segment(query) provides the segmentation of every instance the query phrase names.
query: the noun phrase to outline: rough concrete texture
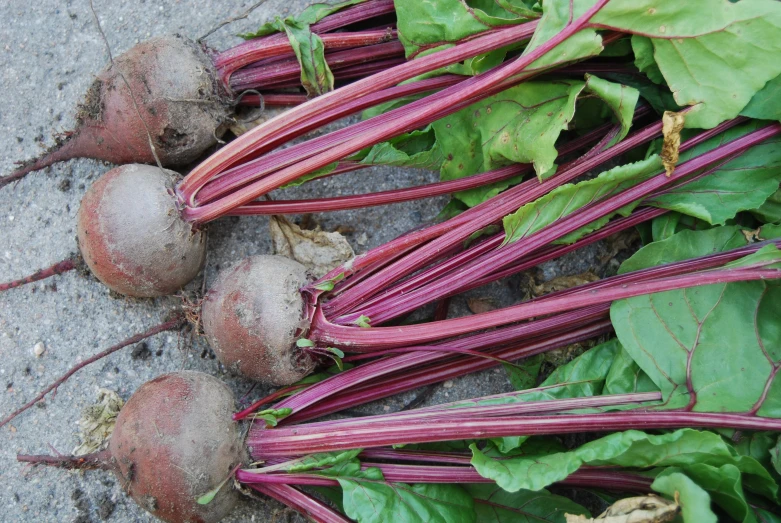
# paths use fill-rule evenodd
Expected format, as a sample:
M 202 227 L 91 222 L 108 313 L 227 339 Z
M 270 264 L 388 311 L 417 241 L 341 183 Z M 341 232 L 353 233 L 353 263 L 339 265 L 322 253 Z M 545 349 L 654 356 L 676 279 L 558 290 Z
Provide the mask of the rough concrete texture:
M 152 518 L 126 497 L 112 476 L 99 472 L 82 473 L 21 466 L 15 460 L 16 453 L 69 453 L 78 444 L 76 423 L 83 408 L 95 402 L 99 387 L 114 389 L 126 400 L 140 384 L 162 373 L 180 369 L 200 370 L 224 378 L 245 405 L 266 391 L 226 374 L 202 340 L 171 332 L 149 339 L 146 350 L 130 347 L 77 373 L 52 396 L 0 430 L 0 521 L 60 522 L 65 521 L 148 521 Z M 0 79 L 3 95 L 0 99 L 0 173 L 9 174 L 15 162 L 31 158 L 53 143 L 52 134 L 72 128 L 74 108 L 108 58 L 88 0 L 10 0 L 0 3 Z M 79 361 L 127 337 L 159 323 L 182 301 L 175 297 L 139 300 L 116 297 L 92 277 L 74 272 L 1 294 L 0 302 L 0 417 L 7 414 Z M 67 257 L 76 250 L 76 212 L 88 185 L 111 166 L 89 160 L 76 160 L 31 175 L 19 183 L 0 190 L 0 282 L 18 278 Z M 138 0 L 95 0 L 95 9 L 114 55 L 153 35 L 178 32 L 197 38 L 220 22 L 244 12 L 255 0 Z M 304 217 L 305 226 L 342 231 L 358 254 L 434 217 L 447 199 L 440 198 L 428 201 Z M 272 252 L 265 218 L 222 219 L 211 226 L 205 274 L 189 287 L 192 291 L 215 279 L 216 270 L 249 255 Z M 434 181 L 435 174 L 422 171 L 381 169 L 322 180 L 286 193 L 291 198 L 382 190 Z M 509 384 L 501 368 L 435 387 L 425 402 L 441 402 L 508 390 Z M 308 0 L 269 0 L 247 18 L 223 28 L 207 40 L 213 47 L 222 48 L 238 42 L 234 34 L 250 29 L 273 16 L 299 12 Z M 247 499 L 227 521 L 298 521 L 281 504 L 263 499 Z M 494 305 L 508 304 L 523 297 L 522 277 L 515 277 L 469 293 L 471 297 L 490 298 Z M 600 246 L 543 271 L 543 279 L 584 270 L 605 251 Z M 414 392 L 362 409 L 382 412 L 396 410 L 416 396 Z M 468 314 L 465 299 L 454 300 L 453 314 Z M 33 347 L 42 342 L 46 350 L 37 358 Z

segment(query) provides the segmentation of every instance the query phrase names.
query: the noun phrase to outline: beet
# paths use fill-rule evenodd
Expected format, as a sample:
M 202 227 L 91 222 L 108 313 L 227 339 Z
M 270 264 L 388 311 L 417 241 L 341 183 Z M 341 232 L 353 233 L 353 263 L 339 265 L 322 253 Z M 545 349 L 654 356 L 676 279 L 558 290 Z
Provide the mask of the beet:
M 207 339 L 220 361 L 232 371 L 267 384 L 286 385 L 296 382 L 308 374 L 315 365 L 311 356 L 296 347 L 296 339 L 306 334 L 309 322 L 304 311 L 304 302 L 299 291 L 310 279 L 305 267 L 297 262 L 280 256 L 254 256 L 244 260 L 227 270 L 223 271 L 208 293 L 202 305 L 202 322 Z
M 234 398 L 229 388 L 219 380 L 206 374 L 191 370 L 163 375 L 144 384 L 135 392 L 120 412 L 109 445 L 113 469 L 125 491 L 142 507 L 157 517 L 170 522 L 215 522 L 227 515 L 235 506 L 240 494 L 229 483 L 222 487 L 210 503 L 201 506 L 195 500 L 219 486 L 240 463 L 248 464 L 249 460 L 242 438 L 240 425 L 232 421 Z
M 52 150 L 6 177 L 0 178 L 0 186 L 22 177 L 29 172 L 76 157 L 94 158 L 118 164 L 135 162 L 157 163 L 150 146 L 150 137 L 162 166 L 176 166 L 191 163 L 216 142 L 216 131 L 229 115 L 228 100 L 211 59 L 198 44 L 180 35 L 169 35 L 142 42 L 116 58 L 93 82 L 77 112 L 75 130 L 66 134 Z
M 82 200 L 78 215 L 78 241 L 83 258 L 95 276 L 114 291 L 133 297 L 153 297 L 174 293 L 197 275 L 204 263 L 206 250 L 205 233 L 194 228 L 180 217 L 173 192 L 177 176 L 175 172 L 144 165 L 127 165 L 112 169 L 94 182 Z

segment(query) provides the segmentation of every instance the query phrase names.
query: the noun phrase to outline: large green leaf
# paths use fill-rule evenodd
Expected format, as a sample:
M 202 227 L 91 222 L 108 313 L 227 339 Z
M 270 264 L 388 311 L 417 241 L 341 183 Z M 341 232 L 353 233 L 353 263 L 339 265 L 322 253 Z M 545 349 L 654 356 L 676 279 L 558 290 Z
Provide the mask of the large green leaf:
M 590 516 L 589 512 L 583 507 L 565 497 L 552 494 L 545 490 L 536 491 L 522 490 L 512 493 L 507 492 L 497 486 L 488 484 L 471 484 L 464 487 L 474 497 L 477 520 L 481 523 L 536 523 L 540 522 L 565 523 L 565 514 L 581 515 Z
M 501 0 L 497 1 L 477 0 L 462 1 L 458 0 L 395 0 L 399 38 L 403 44 L 408 56 L 416 53 L 423 47 L 453 43 L 462 39 L 498 26 L 521 23 L 539 17 L 539 13 L 532 9 L 521 0 Z
M 602 394 L 620 394 L 650 392 L 659 390 L 650 378 L 634 361 L 618 342 L 619 341 L 615 339 L 610 342 L 618 346 L 619 348 L 606 377 L 605 383 Z
M 590 21 L 596 25 L 648 37 L 653 48 L 653 60 L 680 104 L 693 106 L 686 119 L 686 127 L 711 128 L 723 121 L 737 116 L 759 90 L 781 73 L 781 61 L 777 60 L 781 47 L 781 4 L 773 0 L 754 0 L 737 2 L 706 0 L 691 0 L 684 2 L 649 0 L 610 0 Z M 595 0 L 552 0 L 544 2 L 544 16 L 527 50 L 538 46 L 560 32 L 570 21 L 578 18 L 595 4 Z M 573 59 L 598 54 L 593 47 L 573 45 L 578 38 L 571 38 L 544 56 L 538 63 L 546 64 L 552 55 L 559 59 L 561 53 L 568 53 Z M 645 42 L 646 50 L 641 52 L 641 65 L 658 80 Z M 593 28 L 580 31 L 576 36 L 585 40 L 598 39 Z
M 482 476 L 494 480 L 502 488 L 510 492 L 522 489 L 536 490 L 561 480 L 584 466 L 613 466 L 652 470 L 656 473 L 663 472 L 663 468 L 676 467 L 675 471 L 684 473 L 701 487 L 710 492 L 717 503 L 732 514 L 742 514 L 747 508 L 743 494 L 744 479 L 748 480 L 763 495 L 775 500 L 778 488 L 770 474 L 753 458 L 741 455 L 720 437 L 714 433 L 689 429 L 682 429 L 666 434 L 652 435 L 636 430 L 615 433 L 590 442 L 570 451 L 518 457 L 496 460 L 485 454 L 473 444 L 471 448 L 473 453 L 472 464 Z
M 611 320 L 621 343 L 632 357 L 662 391 L 668 408 L 690 407 L 697 411 L 722 412 L 756 412 L 759 416 L 781 417 L 781 382 L 775 379 L 777 366 L 781 363 L 781 329 L 777 320 L 781 315 L 781 287 L 762 281 L 702 286 L 636 297 L 614 302 L 611 307 Z M 768 254 L 778 259 L 779 252 L 773 245 L 763 248 L 757 255 Z
M 662 163 L 658 155 L 653 155 L 647 159 L 614 168 L 604 172 L 595 178 L 575 184 L 565 184 L 555 189 L 546 195 L 521 207 L 518 211 L 505 217 L 503 221 L 507 243 L 517 241 L 538 231 L 559 219 L 569 215 L 586 205 L 619 193 L 659 173 Z M 587 232 L 598 229 L 608 221 L 609 216 L 608 216 L 562 239 L 563 242 L 573 241 Z M 622 212 L 631 212 L 632 205 Z

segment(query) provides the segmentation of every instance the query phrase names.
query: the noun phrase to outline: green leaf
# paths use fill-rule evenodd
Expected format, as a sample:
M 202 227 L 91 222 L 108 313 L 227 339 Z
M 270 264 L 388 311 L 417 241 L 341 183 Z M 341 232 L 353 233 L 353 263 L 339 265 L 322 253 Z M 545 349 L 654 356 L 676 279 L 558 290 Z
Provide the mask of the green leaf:
M 646 268 L 685 260 L 714 253 L 721 252 L 747 245 L 747 239 L 741 232 L 742 228 L 737 226 L 722 226 L 700 231 L 684 230 L 673 235 L 663 240 L 653 242 L 643 247 L 621 264 L 618 272 L 621 274 Z
M 781 222 L 781 189 L 772 194 L 762 205 L 751 211 L 754 216 L 766 223 L 777 223 Z
M 741 115 L 759 119 L 772 120 L 781 120 L 781 74 L 767 82 L 763 88 L 755 94 L 746 107 L 741 111 Z
M 344 357 L 344 352 L 337 348 L 333 347 L 327 347 L 325 350 L 331 353 L 331 357 L 340 371 L 344 371 L 344 365 L 342 360 Z
M 760 206 L 777 191 L 781 180 L 781 138 L 773 138 L 754 147 L 707 176 L 670 191 L 647 201 L 651 205 L 677 211 L 703 220 L 710 224 L 723 224 L 741 211 L 755 209 Z M 756 126 L 750 125 L 739 128 L 736 132 L 741 133 Z M 709 148 L 726 139 L 727 134 L 717 142 L 709 141 Z M 689 150 L 687 155 L 682 155 L 680 162 L 687 160 L 693 153 Z
M 370 317 L 364 315 L 360 315 L 359 318 L 355 320 L 354 324 L 360 327 L 365 328 L 370 328 L 371 326 L 371 321 Z
M 653 45 L 653 59 L 680 106 L 693 106 L 686 118 L 686 126 L 692 128 L 710 128 L 737 115 L 766 83 L 781 73 L 781 61 L 777 60 L 781 47 L 781 5 L 773 0 L 734 1 L 692 0 L 684 2 L 660 2 L 656 0 L 610 0 L 590 21 L 601 27 L 648 37 Z M 596 0 L 554 0 L 544 2 L 544 15 L 527 50 L 536 47 L 562 30 L 570 21 L 579 18 Z M 594 29 L 584 29 L 537 61 L 543 65 L 565 53 L 573 59 L 598 54 L 593 45 L 587 48 L 587 42 L 598 39 Z M 653 71 L 648 50 L 640 52 L 641 63 L 647 71 Z
M 621 343 L 632 357 L 662 391 L 668 408 L 691 406 L 696 411 L 723 412 L 748 412 L 755 408 L 759 416 L 781 417 L 781 382 L 775 379 L 774 367 L 781 362 L 781 332 L 777 320 L 781 313 L 781 288 L 763 281 L 702 286 L 642 296 L 614 302 L 611 307 L 611 320 Z
M 388 165 L 435 170 L 439 170 L 443 161 L 441 149 L 436 141 L 434 129 L 430 126 L 423 130 L 417 130 L 380 143 L 358 154 L 355 159 L 366 165 Z
M 334 77 L 325 59 L 325 48 L 321 38 L 310 31 L 308 24 L 289 19 L 276 21 L 278 28 L 286 32 L 291 45 L 301 67 L 301 82 L 309 96 L 318 96 L 334 89 Z
M 299 338 L 296 342 L 296 346 L 299 348 L 305 348 L 314 347 L 315 343 L 311 340 L 306 338 Z
M 606 377 L 605 383 L 602 394 L 621 394 L 647 392 L 658 391 L 658 388 L 649 377 L 636 363 L 620 345 L 617 340 L 610 341 L 618 345 L 619 349 Z
M 251 414 L 252 419 L 265 421 L 267 427 L 276 427 L 279 421 L 292 413 L 292 409 L 288 408 L 282 408 L 280 409 L 267 409 Z
M 636 106 L 639 98 L 639 91 L 629 86 L 618 83 L 614 83 L 600 78 L 590 74 L 586 74 L 586 91 L 596 96 L 604 102 L 613 112 L 621 126 L 621 131 L 614 139 L 609 142 L 608 147 L 620 141 L 627 135 L 632 124 Z
M 284 470 L 291 473 L 297 473 L 309 471 L 313 469 L 332 466 L 350 461 L 355 460 L 363 449 L 354 449 L 350 450 L 311 454 L 293 461 Z
M 583 466 L 607 467 L 612 466 L 659 470 L 663 467 L 677 467 L 699 485 L 709 491 L 720 506 L 735 513 L 741 511 L 742 487 L 742 478 L 750 478 L 754 487 L 761 490 L 762 494 L 774 499 L 778 488 L 773 479 L 759 462 L 750 457 L 740 455 L 719 436 L 714 433 L 689 429 L 682 429 L 665 434 L 652 435 L 636 430 L 615 433 L 587 443 L 578 448 L 568 451 L 508 458 L 496 460 L 479 450 L 475 444 L 470 446 L 473 453 L 472 464 L 481 476 L 494 480 L 502 489 L 512 492 L 522 489 L 537 490 L 565 478 Z
M 297 16 L 288 18 L 287 20 L 295 21 L 302 24 L 310 25 L 319 21 L 323 18 L 340 10 L 350 6 L 365 2 L 367 0 L 347 0 L 342 2 L 327 4 L 329 3 L 316 3 L 309 6 Z M 275 21 L 274 21 L 263 24 L 256 32 L 239 35 L 243 38 L 248 39 L 260 37 L 280 31 Z
M 391 484 L 382 482 L 336 477 L 343 490 L 343 503 L 345 514 L 352 519 L 360 523 L 383 523 L 389 521 L 448 523 L 468 523 L 477 522 L 472 498 L 464 489 L 457 485 L 435 484 L 419 484 L 409 485 L 397 483 Z
M 414 0 L 395 0 L 399 38 L 405 48 L 408 57 L 415 54 L 423 47 L 438 44 L 454 43 L 462 39 L 498 26 L 521 23 L 540 16 L 521 0 L 501 0 L 497 2 L 482 0 L 439 0 L 433 2 Z
M 536 384 L 538 376 L 543 359 L 541 354 L 523 360 L 515 365 L 510 365 L 503 363 L 504 369 L 512 385 L 515 390 L 523 390 L 531 388 Z
M 669 212 L 652 220 L 652 237 L 654 242 L 664 240 L 671 237 L 677 232 L 677 228 L 681 218 L 681 214 L 676 212 Z
M 535 523 L 540 522 L 565 523 L 565 514 L 590 516 L 588 510 L 565 497 L 552 494 L 545 490 L 535 491 L 523 490 L 513 493 L 509 493 L 493 485 L 485 484 L 469 484 L 464 487 L 474 497 L 477 520 L 481 523 Z
M 659 84 L 664 83 L 664 78 L 659 68 L 654 59 L 653 52 L 653 44 L 651 39 L 640 35 L 633 35 L 631 38 L 631 43 L 635 58 L 635 65 L 641 72 L 645 73 L 652 82 Z
M 680 502 L 684 522 L 711 523 L 717 523 L 718 519 L 711 509 L 711 500 L 707 492 L 685 475 L 673 469 L 669 469 L 658 476 L 650 488 Z
M 505 217 L 503 221 L 506 235 L 505 243 L 515 242 L 538 231 L 559 219 L 576 211 L 587 204 L 609 197 L 637 184 L 659 173 L 662 164 L 658 155 L 652 155 L 648 159 L 614 168 L 604 172 L 595 178 L 575 184 L 565 184 L 553 190 L 546 195 L 521 207 L 518 211 Z M 597 229 L 607 223 L 609 216 L 558 240 L 563 243 L 574 241 L 584 234 Z M 620 212 L 625 213 L 632 210 L 628 208 Z
M 771 460 L 774 470 L 779 474 L 781 474 L 781 437 L 779 437 L 777 444 L 770 450 Z

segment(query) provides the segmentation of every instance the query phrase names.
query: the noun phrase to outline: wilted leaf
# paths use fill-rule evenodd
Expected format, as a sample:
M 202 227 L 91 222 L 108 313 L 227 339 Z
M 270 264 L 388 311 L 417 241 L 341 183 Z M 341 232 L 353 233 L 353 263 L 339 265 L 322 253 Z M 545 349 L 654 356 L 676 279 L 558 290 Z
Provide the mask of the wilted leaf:
M 685 118 L 683 114 L 669 111 L 665 111 L 662 118 L 663 126 L 662 130 L 664 139 L 663 140 L 662 150 L 660 154 L 668 178 L 673 173 L 679 158 L 679 150 L 681 142 L 681 136 L 680 134 L 684 127 L 685 122 Z
M 315 276 L 320 277 L 354 257 L 354 252 L 345 238 L 337 232 L 327 232 L 319 230 L 304 230 L 283 217 L 273 216 L 269 222 L 272 241 L 276 253 L 293 259 L 306 266 Z
M 78 456 L 89 454 L 102 448 L 113 432 L 118 414 L 124 403 L 117 393 L 108 389 L 102 388 L 98 392 L 98 402 L 85 408 L 82 412 L 82 417 L 78 422 L 79 432 L 78 436 L 82 443 L 73 450 L 73 455 Z

